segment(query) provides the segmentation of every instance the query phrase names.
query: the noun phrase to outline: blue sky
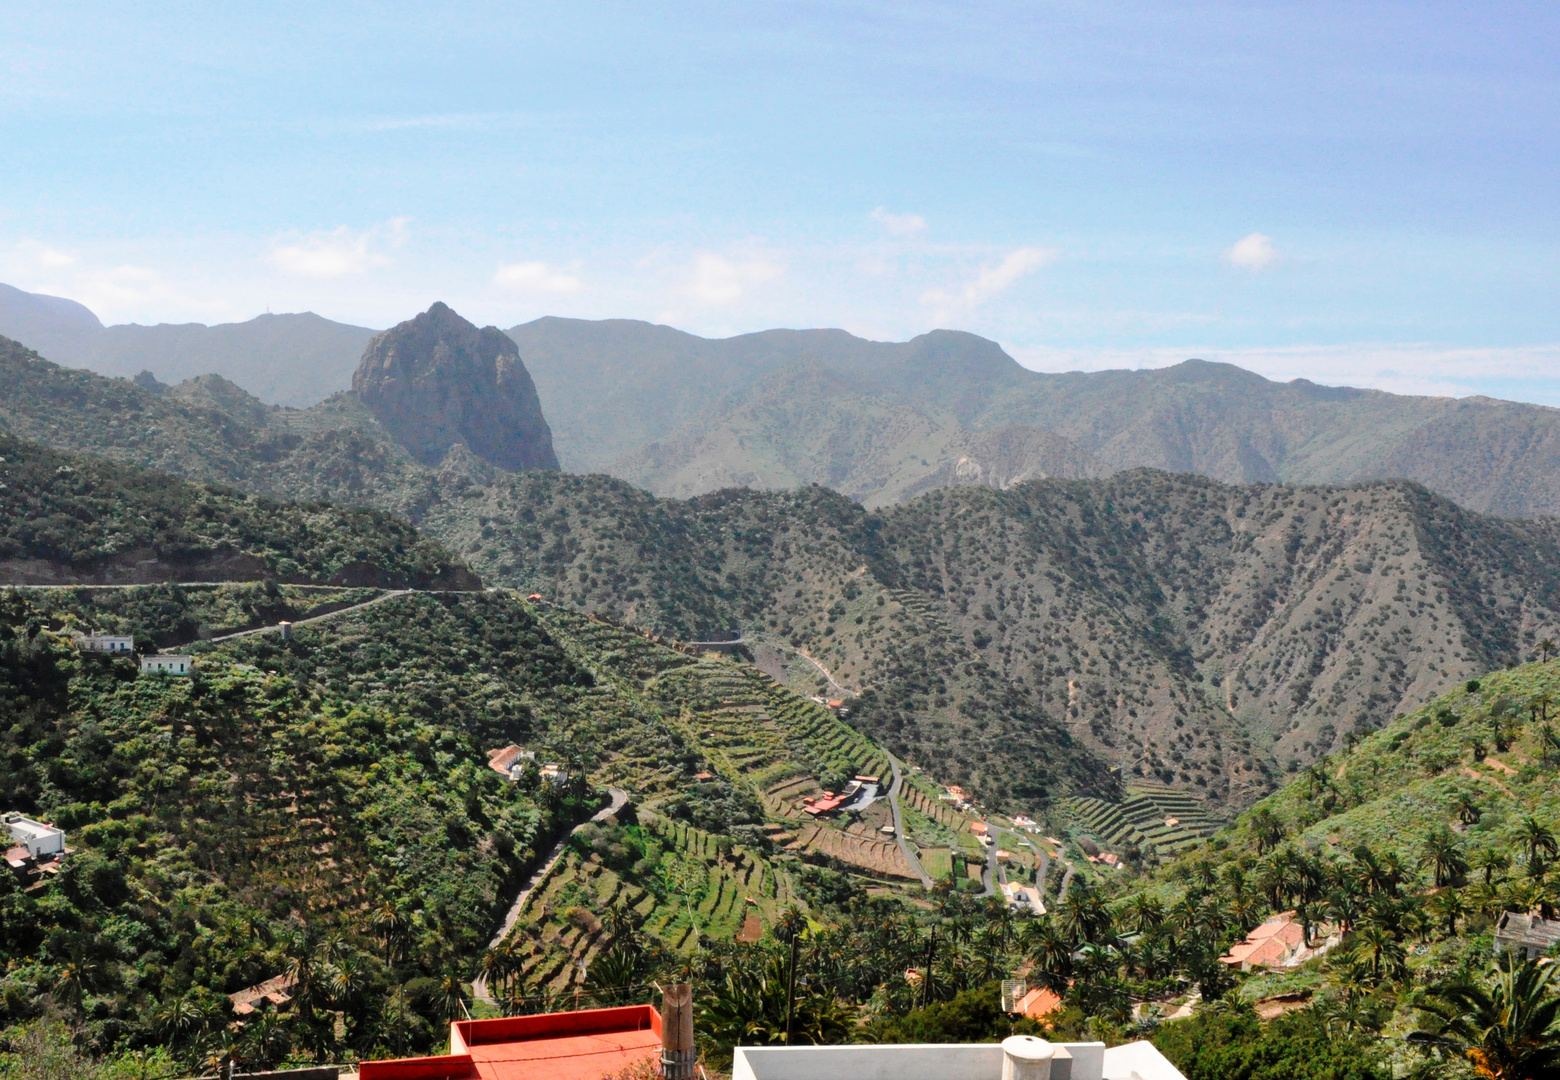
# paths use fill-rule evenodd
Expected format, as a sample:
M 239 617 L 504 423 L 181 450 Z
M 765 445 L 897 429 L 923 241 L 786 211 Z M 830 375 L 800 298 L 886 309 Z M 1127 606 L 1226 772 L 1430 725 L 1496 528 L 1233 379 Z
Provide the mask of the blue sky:
M 443 298 L 472 319 L 507 326 L 542 314 L 648 318 L 713 336 L 776 326 L 834 326 L 893 340 L 945 325 L 992 336 L 1028 365 L 1054 369 L 1158 365 L 1195 355 L 1232 360 L 1268 374 L 1420 392 L 1489 393 L 1560 405 L 1560 202 L 1560 8 L 1538 4 L 716 3 L 572 4 L 563 5 L 7 4 L 0 63 L 0 281 L 83 300 L 107 321 L 226 321 L 293 309 L 383 327 Z

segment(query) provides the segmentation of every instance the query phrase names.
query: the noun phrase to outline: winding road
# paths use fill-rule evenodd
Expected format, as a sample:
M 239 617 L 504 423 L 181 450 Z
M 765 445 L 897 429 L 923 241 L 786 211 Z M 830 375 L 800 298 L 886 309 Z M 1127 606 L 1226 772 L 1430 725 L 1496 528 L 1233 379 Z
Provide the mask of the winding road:
M 291 625 L 295 627 L 318 623 L 392 599 L 408 595 L 418 591 L 408 589 L 390 591 L 365 602 L 341 608 L 319 615 L 294 621 Z M 280 630 L 278 623 L 264 626 L 198 640 L 200 642 L 216 643 Z M 181 648 L 199 642 L 190 642 Z
M 489 944 L 488 949 L 498 948 L 509 935 L 518 920 L 524 906 L 532 893 L 547 877 L 564 854 L 570 838 L 587 824 L 599 822 L 621 810 L 629 802 L 629 794 L 622 788 L 609 787 L 610 803 L 585 821 L 578 824 L 556 843 L 540 867 L 531 875 L 526 884 L 516 896 L 507 913 L 500 929 Z M 479 974 L 473 982 L 473 995 L 476 1000 L 492 1003 L 494 999 L 487 992 L 485 975 Z
M 896 838 L 901 851 L 907 863 L 920 879 L 924 887 L 929 889 L 933 887 L 934 881 L 921 863 L 917 854 L 905 834 L 899 802 L 899 794 L 903 785 L 903 777 L 900 764 L 892 755 L 887 755 L 893 777 L 888 796 Z

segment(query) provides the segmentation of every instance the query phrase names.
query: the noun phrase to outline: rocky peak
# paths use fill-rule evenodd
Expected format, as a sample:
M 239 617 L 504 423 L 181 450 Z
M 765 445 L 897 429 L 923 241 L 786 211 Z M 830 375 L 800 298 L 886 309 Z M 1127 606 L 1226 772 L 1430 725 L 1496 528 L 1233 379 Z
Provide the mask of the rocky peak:
M 438 301 L 425 312 L 372 338 L 351 381 L 353 390 L 401 445 L 426 465 L 439 465 L 453 446 L 462 445 L 479 458 L 506 469 L 558 468 L 551 435 L 532 380 L 513 341 L 495 327 L 478 328 Z

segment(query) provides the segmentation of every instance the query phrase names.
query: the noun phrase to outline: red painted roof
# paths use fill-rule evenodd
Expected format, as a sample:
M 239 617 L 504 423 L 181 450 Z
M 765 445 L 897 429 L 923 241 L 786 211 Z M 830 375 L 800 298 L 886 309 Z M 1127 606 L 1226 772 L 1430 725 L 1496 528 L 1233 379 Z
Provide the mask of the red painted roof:
M 650 1005 L 452 1023 L 450 1056 L 363 1063 L 360 1071 L 361 1080 L 600 1080 L 661 1052 L 660 1014 Z

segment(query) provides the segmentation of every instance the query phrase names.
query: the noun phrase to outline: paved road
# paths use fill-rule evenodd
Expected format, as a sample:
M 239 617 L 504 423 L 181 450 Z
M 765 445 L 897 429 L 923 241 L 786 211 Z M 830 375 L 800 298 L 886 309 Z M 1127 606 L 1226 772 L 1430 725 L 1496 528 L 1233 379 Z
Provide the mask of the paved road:
M 625 790 L 611 786 L 608 790 L 611 797 L 609 805 L 596 813 L 586 822 L 582 822 L 559 840 L 542 864 L 531 876 L 516 897 L 507 913 L 500 929 L 489 944 L 488 949 L 498 948 L 509 935 L 517 921 L 525 904 L 534 890 L 543 882 L 563 855 L 569 839 L 587 824 L 601 821 L 622 809 L 628 803 L 629 795 Z M 472 984 L 475 999 L 491 1003 L 495 1000 L 487 992 L 485 976 L 479 974 Z
M 982 871 L 981 878 L 983 889 L 979 896 L 982 898 L 994 895 L 996 891 L 996 877 L 998 864 L 996 853 L 998 845 L 993 837 L 993 842 L 986 849 L 986 864 Z
M 320 615 L 298 620 L 291 624 L 295 627 L 307 625 L 327 620 L 392 599 L 408 595 L 419 590 L 398 590 L 385 593 L 368 601 L 342 608 Z M 272 624 L 265 626 L 222 635 L 187 643 L 182 647 L 202 641 L 212 643 L 226 641 L 266 633 L 279 631 L 279 625 Z
M 905 835 L 899 801 L 899 795 L 903 785 L 903 778 L 900 764 L 892 755 L 888 755 L 893 778 L 888 795 L 896 838 L 903 856 L 926 888 L 933 888 L 934 881 L 920 862 L 917 854 Z

